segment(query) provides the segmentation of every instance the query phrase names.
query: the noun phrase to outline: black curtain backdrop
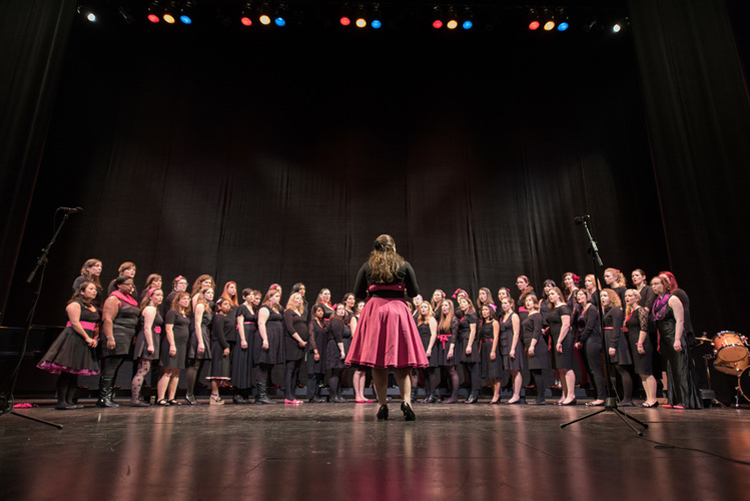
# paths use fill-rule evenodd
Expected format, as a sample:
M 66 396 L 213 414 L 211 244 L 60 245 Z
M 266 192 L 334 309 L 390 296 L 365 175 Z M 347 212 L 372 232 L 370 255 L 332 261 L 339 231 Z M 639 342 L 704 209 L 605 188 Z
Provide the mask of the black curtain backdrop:
M 55 92 L 75 11 L 75 1 L 69 0 L 51 2 L 43 0 L 3 0 L 0 4 L 0 199 L 3 203 L 0 218 L 0 324 L 4 323 L 6 300 L 10 292 L 12 279 L 29 209 L 52 112 Z
M 572 32 L 562 36 L 540 36 L 522 31 L 461 33 L 405 32 L 354 33 L 333 28 L 269 33 L 175 29 L 168 33 L 150 26 L 111 29 L 79 23 L 73 32 L 31 216 L 35 230 L 26 236 L 20 269 L 32 265 L 34 251 L 46 242 L 51 214 L 56 206 L 84 206 L 86 213 L 75 216 L 54 249 L 38 323 L 62 322 L 62 307 L 83 260 L 93 256 L 104 260 L 104 282 L 114 277 L 120 261 L 137 262 L 139 287 L 148 273 L 159 272 L 168 280 L 177 275 L 212 274 L 220 284 L 230 280 L 265 291 L 270 283 L 306 282 L 311 299 L 321 287 L 330 287 L 336 300 L 352 288 L 354 276 L 379 232 L 392 233 L 402 254 L 413 263 L 426 296 L 437 286 L 449 292 L 464 287 L 475 297 L 479 287 L 513 286 L 517 274 L 527 274 L 537 288 L 546 277 L 560 281 L 563 272 L 590 273 L 591 265 L 584 233 L 572 220 L 578 214 L 591 214 L 606 263 L 627 272 L 641 266 L 650 273 L 669 267 L 641 100 L 632 38 Z M 8 317 L 21 310 L 25 295 L 17 280 Z
M 698 332 L 705 330 L 710 336 L 720 329 L 747 331 L 747 317 L 742 299 L 750 274 L 746 258 L 750 237 L 746 229 L 747 188 L 750 184 L 750 111 L 746 83 L 725 3 L 720 0 L 631 0 L 631 11 L 654 163 L 654 170 L 659 188 L 667 243 L 673 270 L 691 298 L 691 308 Z

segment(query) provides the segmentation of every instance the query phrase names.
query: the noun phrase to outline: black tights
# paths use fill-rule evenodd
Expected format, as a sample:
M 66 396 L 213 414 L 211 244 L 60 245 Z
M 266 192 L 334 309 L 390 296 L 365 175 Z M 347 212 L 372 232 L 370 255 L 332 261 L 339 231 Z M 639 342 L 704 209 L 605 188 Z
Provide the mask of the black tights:
M 621 403 L 629 403 L 632 401 L 633 383 L 632 378 L 629 371 L 627 367 L 617 364 L 613 364 L 620 376 L 622 381 L 623 390 L 623 394 L 621 398 Z M 616 389 L 616 376 L 612 373 L 611 379 L 613 385 Z
M 138 365 L 138 369 L 132 381 L 131 386 L 131 401 L 137 401 L 140 397 L 141 390 L 145 380 L 146 376 L 150 370 L 151 366 L 151 360 L 140 360 Z
M 470 395 L 478 396 L 479 391 L 480 373 L 480 367 L 479 363 L 475 362 L 462 362 L 463 366 L 467 369 L 470 381 Z
M 545 402 L 545 393 L 546 389 L 544 377 L 542 369 L 530 369 L 530 372 L 533 377 L 535 386 L 537 390 L 537 403 Z
M 291 400 L 295 400 L 295 393 L 302 359 L 296 360 L 286 361 L 284 379 L 284 383 L 286 399 Z
M 186 396 L 193 397 L 197 378 L 204 364 L 205 360 L 201 359 L 191 359 L 189 362 L 189 366 L 186 371 L 186 387 L 187 385 Z
M 58 404 L 63 405 L 65 404 L 74 405 L 74 393 L 77 385 L 78 375 L 65 372 L 61 372 L 58 378 L 56 386 Z
M 455 366 L 442 366 L 440 370 L 445 369 L 446 375 L 450 378 L 451 394 L 450 400 L 458 399 L 457 398 L 459 387 L 459 376 Z
M 343 370 L 342 368 L 333 368 L 331 375 L 329 378 L 329 394 L 331 399 L 338 397 L 340 397 L 340 392 L 341 390 L 340 385 L 340 381 Z
M 428 367 L 423 369 L 425 392 L 427 398 L 435 394 L 438 382 L 438 375 L 435 367 Z

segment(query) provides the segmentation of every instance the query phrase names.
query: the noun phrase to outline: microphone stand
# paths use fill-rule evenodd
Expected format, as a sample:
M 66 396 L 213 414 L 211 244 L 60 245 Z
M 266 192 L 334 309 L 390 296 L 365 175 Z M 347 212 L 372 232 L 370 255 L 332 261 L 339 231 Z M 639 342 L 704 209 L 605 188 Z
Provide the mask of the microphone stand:
M 604 408 L 560 425 L 562 429 L 571 424 L 593 417 L 604 412 L 612 412 L 626 424 L 637 436 L 643 436 L 643 433 L 634 426 L 629 420 L 633 421 L 647 429 L 648 425 L 620 410 L 617 406 L 617 399 L 614 395 L 614 391 L 610 377 L 611 370 L 609 356 L 606 346 L 605 333 L 603 322 L 604 316 L 601 301 L 601 289 L 598 278 L 603 265 L 597 244 L 588 225 L 589 215 L 574 218 L 576 223 L 582 225 L 586 233 L 589 243 L 589 255 L 591 253 L 596 287 L 599 294 L 599 299 L 597 303 L 599 314 L 599 320 L 600 330 L 605 351 L 604 355 L 605 357 L 604 372 L 607 395 Z
M 5 405 L 0 410 L 0 416 L 8 414 L 27 419 L 60 429 L 64 427 L 60 424 L 54 423 L 16 412 L 14 409 L 14 392 L 21 366 L 26 350 L 33 319 L 42 289 L 44 278 L 44 274 L 48 260 L 48 255 L 51 248 L 64 225 L 70 217 L 70 213 L 66 211 L 61 222 L 57 228 L 51 240 L 46 247 L 42 249 L 42 253 L 38 259 L 35 268 L 30 274 L 26 281 L 30 285 L 38 272 L 41 268 L 40 276 L 34 296 L 32 305 L 27 317 L 27 321 L 22 343 L 22 346 L 19 351 L 18 361 L 14 370 L 11 385 L 8 395 L 5 400 Z

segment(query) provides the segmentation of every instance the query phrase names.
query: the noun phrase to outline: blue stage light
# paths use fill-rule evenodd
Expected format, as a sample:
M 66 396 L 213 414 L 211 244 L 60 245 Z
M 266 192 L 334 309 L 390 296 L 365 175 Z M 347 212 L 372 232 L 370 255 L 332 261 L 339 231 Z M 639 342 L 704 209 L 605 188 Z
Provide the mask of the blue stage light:
M 558 31 L 565 31 L 569 28 L 569 24 L 567 22 L 563 22 L 558 25 Z
M 381 21 L 377 20 L 373 20 L 371 23 L 371 27 L 375 29 L 377 29 L 381 28 L 382 24 Z
M 462 27 L 463 29 L 467 30 L 472 28 L 473 26 L 473 22 L 469 20 L 467 20 L 463 22 Z
M 277 26 L 282 27 L 286 25 L 286 22 L 284 18 L 282 17 L 276 17 L 274 21 Z
M 192 19 L 187 15 L 184 14 L 180 15 L 180 19 L 183 24 L 190 24 L 192 23 Z

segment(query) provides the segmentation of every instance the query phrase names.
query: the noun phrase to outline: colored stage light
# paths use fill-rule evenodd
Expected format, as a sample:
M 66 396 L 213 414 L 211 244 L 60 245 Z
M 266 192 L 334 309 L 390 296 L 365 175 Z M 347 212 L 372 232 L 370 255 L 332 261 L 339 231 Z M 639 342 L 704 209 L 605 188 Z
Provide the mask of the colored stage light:
M 473 22 L 469 20 L 463 22 L 462 27 L 464 30 L 468 30 L 472 28 L 473 26 Z
M 343 16 L 345 17 L 341 17 L 339 21 L 341 25 L 345 26 L 349 26 L 351 24 L 351 20 L 349 17 Z
M 566 12 L 564 8 L 557 8 L 555 12 L 555 19 L 558 21 L 557 30 L 562 32 L 567 30 L 569 27 L 569 17 Z
M 446 23 L 446 27 L 451 30 L 456 29 L 458 26 L 457 16 L 455 10 L 452 6 L 449 6 L 447 12 L 446 16 L 448 20 Z
M 268 25 L 271 23 L 271 19 L 269 15 L 264 14 L 259 17 L 259 21 L 264 25 Z
M 285 4 L 280 3 L 276 9 L 274 17 L 274 22 L 277 26 L 281 27 L 286 26 L 287 22 L 288 14 L 287 9 Z
M 464 20 L 461 26 L 465 30 L 471 29 L 473 26 L 473 14 L 470 8 L 466 6 L 463 11 L 463 15 L 462 17 Z
M 569 24 L 567 22 L 563 22 L 558 25 L 558 31 L 565 31 L 569 28 Z
M 181 8 L 179 17 L 180 21 L 184 24 L 192 24 L 192 19 L 193 3 L 191 0 L 187 0 Z
M 618 33 L 620 32 L 622 28 L 620 24 L 618 23 L 617 23 L 613 25 L 612 30 L 614 33 Z
M 533 9 L 529 9 L 528 20 L 528 29 L 532 31 L 536 31 L 541 26 L 539 14 L 536 10 L 532 8 Z
M 250 17 L 244 16 L 242 18 L 241 16 L 240 22 L 245 26 L 252 26 L 252 20 Z
M 163 16 L 164 21 L 169 24 L 174 24 L 176 20 L 175 19 L 172 14 L 166 13 Z
M 432 27 L 436 29 L 439 29 L 443 27 L 442 14 L 440 7 L 436 4 L 433 8 L 433 16 Z
M 153 23 L 157 23 L 160 22 L 160 18 L 156 14 L 150 13 L 147 17 L 148 20 Z
M 382 25 L 381 21 L 380 21 L 376 19 L 371 22 L 371 27 L 375 29 L 377 29 L 381 28 Z
M 544 30 L 546 31 L 550 31 L 554 29 L 555 26 L 555 22 L 553 21 L 547 21 L 544 26 Z
M 95 22 L 96 20 L 96 16 L 94 13 L 90 12 L 86 15 L 87 20 L 91 22 Z
M 540 22 L 536 20 L 529 22 L 528 28 L 533 31 L 538 29 L 540 26 Z
M 359 28 L 365 28 L 367 25 L 367 21 L 363 18 L 358 18 L 355 23 L 355 25 Z
M 282 27 L 286 25 L 286 20 L 282 17 L 277 17 L 274 21 L 277 26 Z
M 447 22 L 446 27 L 451 30 L 457 28 L 458 24 L 459 23 L 455 20 L 452 19 Z

